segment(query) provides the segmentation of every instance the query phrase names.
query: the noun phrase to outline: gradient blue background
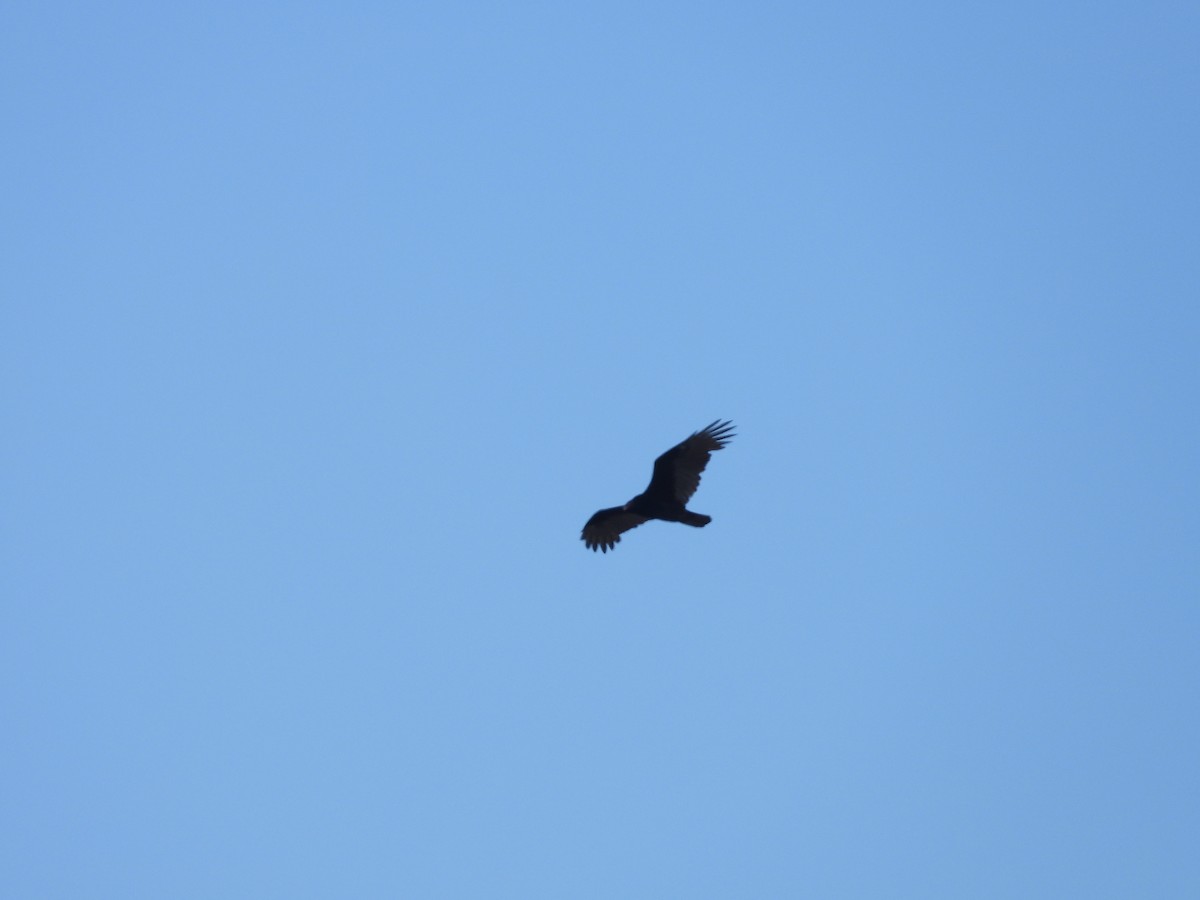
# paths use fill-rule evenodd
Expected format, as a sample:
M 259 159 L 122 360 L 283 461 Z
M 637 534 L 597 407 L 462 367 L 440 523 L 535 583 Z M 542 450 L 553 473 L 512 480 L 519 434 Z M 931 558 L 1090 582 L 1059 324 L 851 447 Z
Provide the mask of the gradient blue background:
M 1196 3 L 440 3 L 6 5 L 0 18 L 3 322 L 0 893 L 13 898 L 591 897 L 1188 898 L 1200 896 L 1200 53 Z M 651 522 L 606 556 L 586 552 L 577 536 L 586 517 L 643 489 L 656 454 L 718 416 L 734 419 L 740 436 L 713 460 L 693 507 L 715 518 L 703 531 Z

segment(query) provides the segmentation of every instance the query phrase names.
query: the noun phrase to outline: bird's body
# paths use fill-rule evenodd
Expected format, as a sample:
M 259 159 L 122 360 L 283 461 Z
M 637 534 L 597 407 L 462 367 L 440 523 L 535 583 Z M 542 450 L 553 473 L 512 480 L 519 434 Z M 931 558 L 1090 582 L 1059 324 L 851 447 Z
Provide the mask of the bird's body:
M 688 510 L 685 505 L 695 492 L 712 452 L 723 448 L 734 435 L 732 422 L 717 420 L 661 455 L 655 462 L 652 478 L 646 490 L 622 506 L 603 509 L 594 514 L 584 526 L 581 537 L 587 548 L 605 552 L 619 542 L 621 534 L 651 519 L 656 519 L 702 527 L 711 522 L 711 517 Z

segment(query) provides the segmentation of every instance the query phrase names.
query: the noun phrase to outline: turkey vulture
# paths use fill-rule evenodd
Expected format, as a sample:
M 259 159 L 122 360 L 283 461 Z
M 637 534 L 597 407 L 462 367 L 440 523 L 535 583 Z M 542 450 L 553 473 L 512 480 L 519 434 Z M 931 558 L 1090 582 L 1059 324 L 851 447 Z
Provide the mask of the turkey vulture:
M 656 458 L 651 479 L 647 489 L 622 506 L 604 509 L 595 513 L 584 526 L 581 537 L 587 548 L 606 552 L 619 542 L 621 534 L 651 519 L 682 523 L 701 528 L 711 521 L 712 517 L 687 510 L 685 506 L 698 487 L 701 473 L 707 467 L 711 452 L 724 448 L 734 435 L 732 422 L 717 420 Z

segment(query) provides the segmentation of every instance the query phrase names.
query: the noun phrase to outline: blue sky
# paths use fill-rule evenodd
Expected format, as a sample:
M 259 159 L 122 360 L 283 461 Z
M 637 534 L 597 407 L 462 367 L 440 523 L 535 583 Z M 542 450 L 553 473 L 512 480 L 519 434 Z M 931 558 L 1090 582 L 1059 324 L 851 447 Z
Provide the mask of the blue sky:
M 0 571 L 0 893 L 14 897 L 714 897 L 1200 897 L 1200 419 L 1197 415 L 1200 258 L 1200 14 L 1194 4 L 137 4 L 9 4 L 0 16 L 5 201 L 0 219 L 4 428 Z M 642 490 L 655 455 L 717 417 L 734 419 L 740 434 L 713 461 L 691 507 L 715 518 L 705 530 L 651 522 L 603 556 L 578 541 L 585 518 Z

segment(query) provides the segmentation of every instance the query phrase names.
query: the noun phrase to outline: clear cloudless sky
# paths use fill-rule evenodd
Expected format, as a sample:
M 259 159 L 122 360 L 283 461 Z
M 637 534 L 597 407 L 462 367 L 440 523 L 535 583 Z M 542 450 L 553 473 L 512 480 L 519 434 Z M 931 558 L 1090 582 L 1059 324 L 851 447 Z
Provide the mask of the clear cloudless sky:
M 0 895 L 13 898 L 1196 898 L 1200 889 L 1200 8 L 1193 2 L 825 3 L 8 3 L 0 14 L 1 304 Z M 588 515 L 642 490 L 656 455 L 717 417 L 734 419 L 739 436 L 713 459 L 692 507 L 715 518 L 705 530 L 650 522 L 605 556 L 586 551 L 578 534 Z

